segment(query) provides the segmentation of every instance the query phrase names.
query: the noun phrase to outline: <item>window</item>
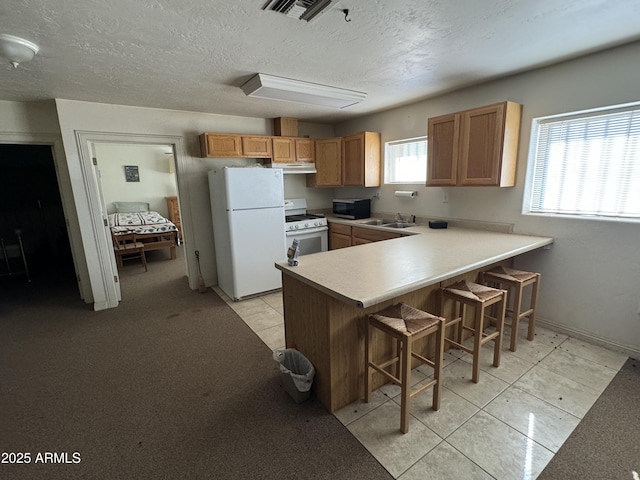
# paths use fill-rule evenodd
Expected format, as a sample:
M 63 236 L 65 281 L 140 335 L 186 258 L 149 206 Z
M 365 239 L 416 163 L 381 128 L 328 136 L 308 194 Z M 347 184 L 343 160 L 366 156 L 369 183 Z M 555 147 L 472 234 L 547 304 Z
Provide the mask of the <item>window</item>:
M 425 136 L 416 138 L 387 142 L 385 145 L 385 164 L 384 183 L 423 184 L 426 182 L 427 148 L 427 140 Z
M 528 178 L 528 192 L 525 196 L 523 213 L 548 214 L 617 219 L 640 219 L 640 110 L 637 104 L 631 107 L 613 108 L 592 112 L 544 118 L 535 120 L 532 136 L 532 151 L 534 163 Z

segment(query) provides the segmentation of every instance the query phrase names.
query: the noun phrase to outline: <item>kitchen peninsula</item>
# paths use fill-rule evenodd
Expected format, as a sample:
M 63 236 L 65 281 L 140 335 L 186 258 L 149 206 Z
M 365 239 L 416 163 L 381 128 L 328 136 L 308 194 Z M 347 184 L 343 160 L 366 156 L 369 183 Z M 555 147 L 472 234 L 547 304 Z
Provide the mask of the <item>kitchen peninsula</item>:
M 366 330 L 366 319 L 369 314 L 401 301 L 425 311 L 438 313 L 438 289 L 463 279 L 476 281 L 479 270 L 498 264 L 510 265 L 515 256 L 550 245 L 553 238 L 454 228 L 438 230 L 418 226 L 407 230 L 408 236 L 300 257 L 299 266 L 291 267 L 286 262 L 275 264 L 282 273 L 286 347 L 299 349 L 314 365 L 316 370 L 314 386 L 318 398 L 332 413 L 362 397 L 364 368 L 364 337 Z M 373 336 L 374 357 L 391 350 L 391 345 L 382 338 Z M 383 383 L 381 376 L 373 380 L 379 385 Z

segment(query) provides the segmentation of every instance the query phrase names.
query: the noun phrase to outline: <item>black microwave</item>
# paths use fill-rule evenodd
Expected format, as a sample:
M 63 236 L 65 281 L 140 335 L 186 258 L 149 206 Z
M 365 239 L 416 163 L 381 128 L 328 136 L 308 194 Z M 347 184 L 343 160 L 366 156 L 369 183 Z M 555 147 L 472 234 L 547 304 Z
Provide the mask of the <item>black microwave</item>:
M 350 219 L 358 219 L 369 218 L 371 215 L 371 199 L 333 199 L 333 215 L 336 217 Z

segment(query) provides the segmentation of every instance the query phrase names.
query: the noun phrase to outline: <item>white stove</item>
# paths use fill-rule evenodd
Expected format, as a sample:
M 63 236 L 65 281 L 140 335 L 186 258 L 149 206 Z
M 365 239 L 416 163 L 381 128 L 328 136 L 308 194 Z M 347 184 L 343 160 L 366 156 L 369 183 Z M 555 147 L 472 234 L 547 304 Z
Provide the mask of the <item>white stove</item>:
M 307 209 L 306 199 L 291 199 L 285 200 L 285 225 L 286 231 L 299 231 L 321 227 L 327 227 L 328 223 L 324 215 L 312 214 L 307 213 L 306 209 Z
M 307 206 L 306 199 L 285 199 L 285 231 L 288 244 L 292 243 L 293 239 L 298 239 L 300 247 L 300 255 L 304 255 L 328 250 L 328 223 L 324 215 L 312 214 L 306 213 Z

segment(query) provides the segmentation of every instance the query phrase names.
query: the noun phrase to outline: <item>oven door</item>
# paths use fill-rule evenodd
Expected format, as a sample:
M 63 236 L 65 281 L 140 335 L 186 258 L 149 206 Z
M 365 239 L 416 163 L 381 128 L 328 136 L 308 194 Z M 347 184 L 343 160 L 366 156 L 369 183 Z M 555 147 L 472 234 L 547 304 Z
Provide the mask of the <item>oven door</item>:
M 312 228 L 303 230 L 291 231 L 286 231 L 287 245 L 290 245 L 294 239 L 297 239 L 299 243 L 299 256 L 326 251 L 328 250 L 328 229 L 327 225 L 322 227 Z

